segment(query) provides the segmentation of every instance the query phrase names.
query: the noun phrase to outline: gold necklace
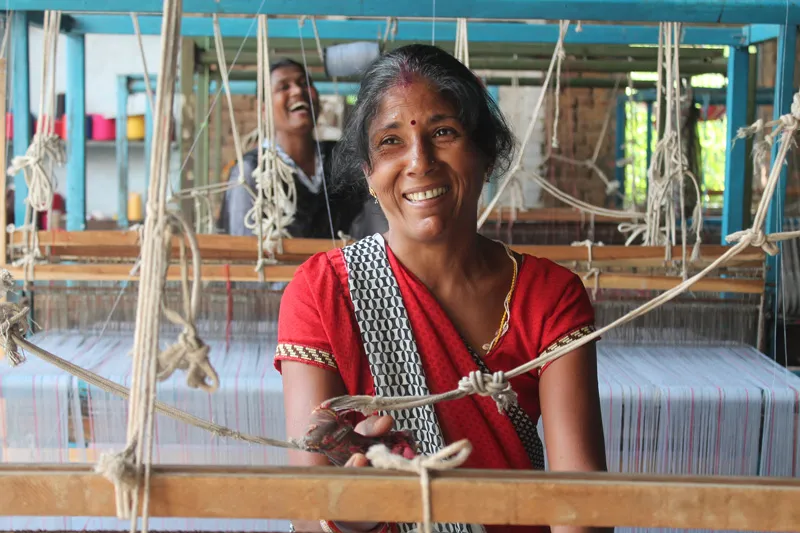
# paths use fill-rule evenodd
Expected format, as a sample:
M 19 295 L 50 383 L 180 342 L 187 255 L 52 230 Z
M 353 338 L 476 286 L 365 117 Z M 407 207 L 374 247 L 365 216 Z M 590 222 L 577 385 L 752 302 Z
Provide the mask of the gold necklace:
M 518 273 L 518 265 L 517 260 L 513 254 L 505 243 L 501 243 L 510 259 L 512 260 L 513 268 L 513 272 L 511 286 L 504 300 L 504 311 L 501 319 L 500 326 L 495 335 L 494 339 L 489 343 L 483 345 L 482 347 L 487 354 L 490 351 L 508 329 L 508 322 L 510 314 L 510 301 L 513 294 L 517 279 Z

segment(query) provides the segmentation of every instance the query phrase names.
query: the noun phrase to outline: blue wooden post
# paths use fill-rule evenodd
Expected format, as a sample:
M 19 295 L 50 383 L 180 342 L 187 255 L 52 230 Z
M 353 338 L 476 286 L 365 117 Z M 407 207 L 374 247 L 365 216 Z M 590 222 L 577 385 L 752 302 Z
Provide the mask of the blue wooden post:
M 14 11 L 12 22 L 12 45 L 13 53 L 12 72 L 13 96 L 13 156 L 21 156 L 25 154 L 30 143 L 32 134 L 31 130 L 29 59 L 28 23 L 30 19 L 25 11 Z M 28 191 L 22 171 L 14 177 L 15 191 L 15 217 L 14 224 L 19 227 L 25 224 L 25 210 Z
M 627 119 L 626 112 L 626 106 L 627 100 L 623 94 L 617 100 L 616 116 L 615 155 L 615 178 L 619 185 L 619 191 L 624 197 L 625 191 L 625 170 L 626 166 L 617 164 L 625 159 L 626 155 L 625 145 L 626 143 L 626 123 Z M 622 207 L 622 199 L 618 197 L 616 202 L 618 207 Z
M 66 37 L 67 67 L 66 115 L 67 123 L 67 151 L 66 208 L 66 231 L 85 231 L 86 195 L 86 121 L 85 98 L 85 39 L 83 35 L 69 33 Z
M 781 26 L 778 41 L 776 74 L 775 79 L 773 115 L 776 119 L 785 114 L 789 113 L 793 96 L 793 84 L 796 56 L 797 26 Z M 779 183 L 768 212 L 766 232 L 770 233 L 781 231 L 786 198 L 787 176 L 787 169 L 785 165 L 781 171 Z M 776 284 L 778 280 L 777 263 L 777 257 L 768 257 L 769 270 L 767 280 L 770 285 Z M 776 143 L 773 147 L 772 158 L 776 156 L 780 143 Z
M 791 104 L 793 97 L 793 84 L 796 56 L 797 26 L 782 26 L 779 32 L 777 51 L 777 60 L 774 91 L 773 115 L 776 119 L 781 116 L 790 112 Z M 778 184 L 768 211 L 765 230 L 767 234 L 781 231 L 786 200 L 787 176 L 787 168 L 784 164 L 781 170 Z M 780 259 L 783 253 L 782 243 L 778 243 L 781 252 L 776 256 L 767 256 L 766 288 L 768 305 L 773 308 L 777 305 L 777 291 L 780 281 Z M 771 334 L 768 338 L 768 353 L 775 354 L 776 341 Z M 775 159 L 780 143 L 773 145 L 772 160 Z M 773 320 L 778 320 L 780 316 L 776 312 Z
M 127 209 L 128 201 L 129 178 L 128 173 L 128 159 L 127 119 L 128 97 L 129 93 L 128 88 L 128 77 L 124 75 L 118 75 L 117 82 L 116 150 L 118 187 L 118 226 L 126 229 L 129 225 Z
M 726 108 L 727 127 L 725 171 L 725 181 L 723 199 L 722 230 L 722 244 L 727 244 L 725 236 L 744 229 L 745 210 L 750 207 L 745 205 L 746 163 L 745 140 L 734 141 L 739 129 L 747 125 L 747 107 L 749 76 L 749 50 L 747 46 L 741 47 L 729 47 L 727 95 Z

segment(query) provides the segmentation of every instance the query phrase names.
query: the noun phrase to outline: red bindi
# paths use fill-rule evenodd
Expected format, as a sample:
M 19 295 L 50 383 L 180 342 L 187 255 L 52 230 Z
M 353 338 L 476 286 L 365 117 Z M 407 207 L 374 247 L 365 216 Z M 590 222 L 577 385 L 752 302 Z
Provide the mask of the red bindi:
M 416 125 L 416 120 L 411 120 L 410 124 L 413 126 L 414 125 Z

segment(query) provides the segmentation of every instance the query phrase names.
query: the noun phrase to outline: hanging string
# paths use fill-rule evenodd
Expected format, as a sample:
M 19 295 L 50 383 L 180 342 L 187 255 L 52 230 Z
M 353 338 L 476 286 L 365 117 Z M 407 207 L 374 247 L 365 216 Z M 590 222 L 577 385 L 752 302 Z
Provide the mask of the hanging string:
M 259 257 L 256 268 L 260 273 L 266 263 L 276 263 L 275 254 L 282 253 L 282 239 L 292 237 L 286 228 L 294 221 L 297 207 L 297 195 L 293 169 L 278 156 L 272 93 L 271 77 L 267 67 L 269 54 L 268 20 L 265 15 L 260 15 L 258 19 L 257 43 L 258 49 L 258 81 L 257 109 L 259 125 L 259 150 L 258 167 L 252 172 L 257 185 L 257 193 L 253 208 L 245 215 L 245 226 L 253 230 L 258 236 Z M 268 255 L 264 257 L 265 249 Z
M 28 190 L 23 228 L 13 228 L 26 231 L 22 257 L 16 261 L 15 265 L 24 267 L 24 280 L 27 285 L 33 278 L 34 263 L 42 257 L 38 246 L 37 223 L 38 213 L 48 212 L 48 222 L 52 224 L 52 206 L 55 188 L 54 167 L 63 165 L 66 159 L 64 145 L 59 136 L 55 134 L 57 46 L 61 19 L 61 11 L 45 11 L 43 26 L 43 58 L 37 127 L 30 145 L 23 156 L 14 156 L 6 174 L 13 177 L 22 171 Z

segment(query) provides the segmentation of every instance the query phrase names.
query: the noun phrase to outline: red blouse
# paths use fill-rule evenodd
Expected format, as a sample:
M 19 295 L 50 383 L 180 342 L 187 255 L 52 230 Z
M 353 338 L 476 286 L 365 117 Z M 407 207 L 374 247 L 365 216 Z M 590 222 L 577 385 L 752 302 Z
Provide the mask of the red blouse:
M 278 327 L 278 343 L 275 360 L 279 372 L 282 360 L 295 360 L 340 373 L 349 395 L 374 395 L 374 389 L 369 364 L 360 339 L 360 334 L 348 288 L 347 270 L 342 251 L 337 250 L 316 254 L 299 267 L 282 298 Z M 508 371 L 568 341 L 594 331 L 594 311 L 581 279 L 571 271 L 549 260 L 525 255 L 519 267 L 518 279 L 509 305 L 510 313 L 507 331 L 483 359 L 490 372 Z M 387 246 L 390 265 L 397 280 L 419 352 L 430 394 L 445 392 L 456 388 L 460 379 L 478 368 L 464 341 L 430 291 L 402 265 Z M 473 395 L 457 400 L 435 404 L 435 410 L 446 444 L 468 437 L 473 446 L 473 451 L 464 468 L 531 469 L 531 462 L 508 416 L 500 414 L 492 398 Z M 510 384 L 518 394 L 518 403 L 534 422 L 540 418 L 538 387 L 541 371 L 536 371 L 511 379 Z M 501 529 L 488 527 L 492 533 Z

